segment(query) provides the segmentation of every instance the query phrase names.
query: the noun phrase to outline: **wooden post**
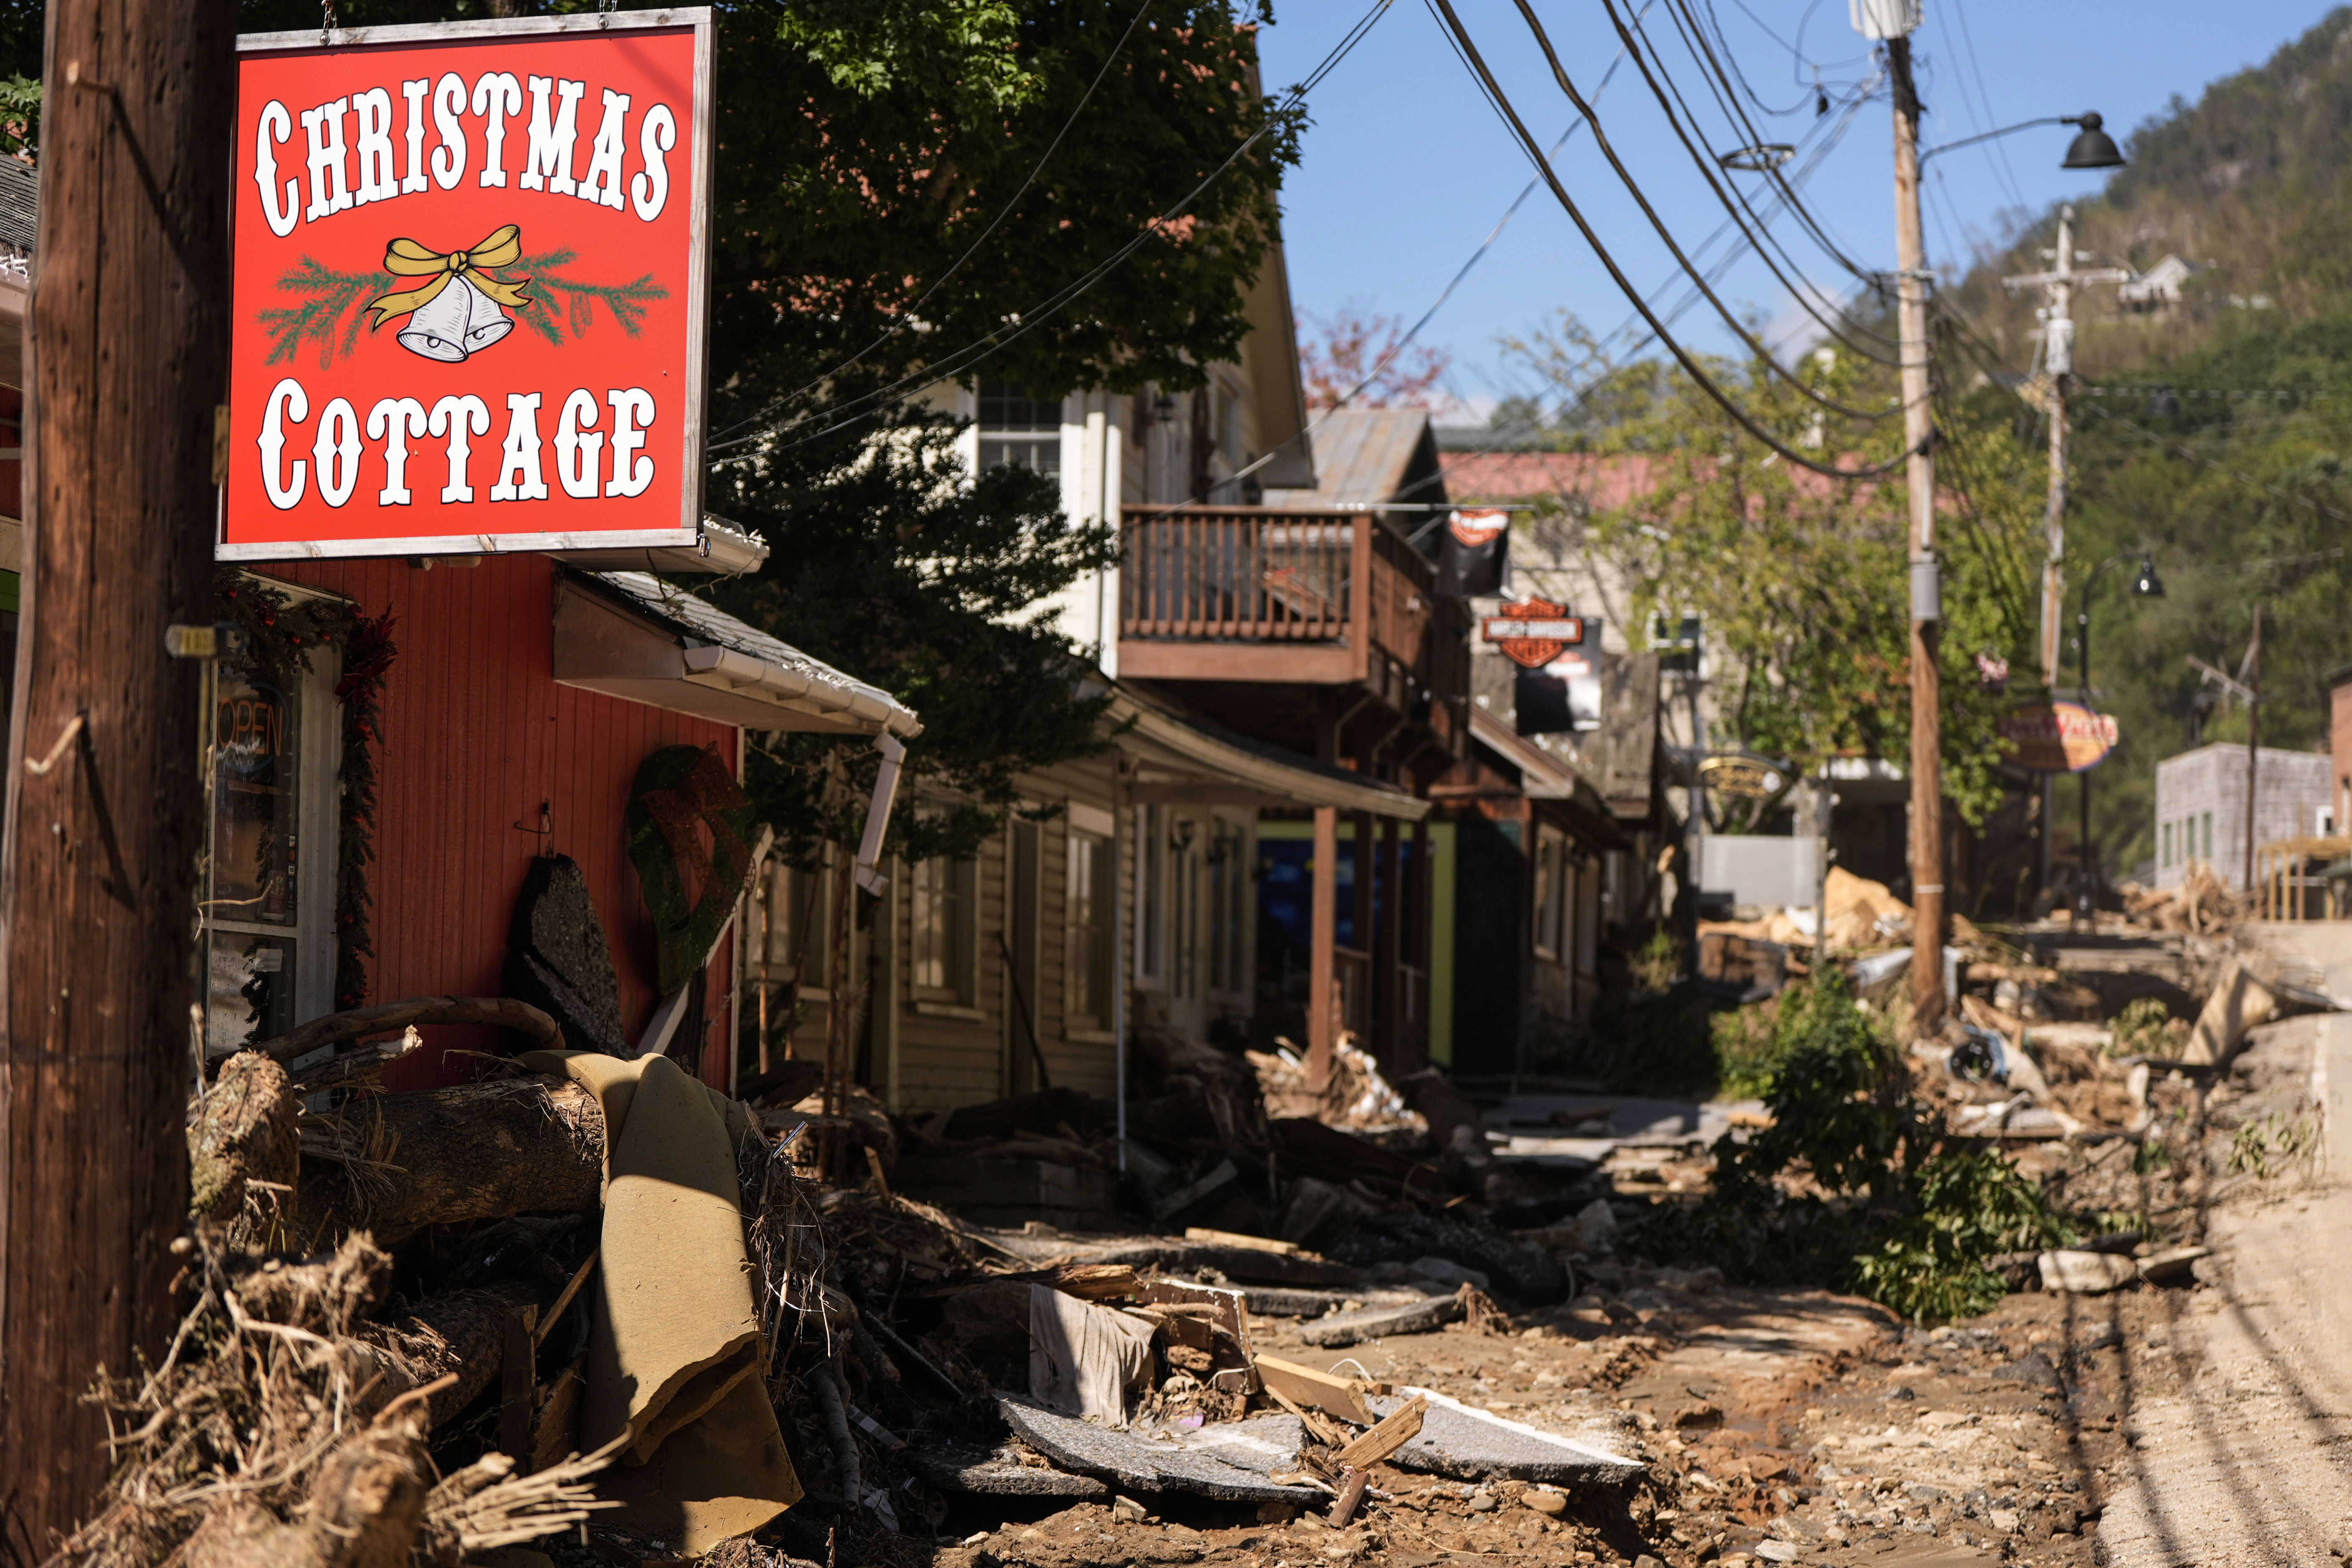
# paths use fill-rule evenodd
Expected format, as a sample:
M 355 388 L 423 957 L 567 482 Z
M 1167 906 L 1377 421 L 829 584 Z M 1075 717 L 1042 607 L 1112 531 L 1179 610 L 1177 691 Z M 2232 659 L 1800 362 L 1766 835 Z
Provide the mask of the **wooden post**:
M 1356 972 L 1360 984 L 1370 981 L 1371 956 L 1376 947 L 1374 930 L 1374 824 L 1370 812 L 1351 813 L 1352 952 L 1362 956 Z M 1371 1034 L 1377 1016 L 1375 996 L 1359 996 L 1357 1009 L 1341 1011 L 1339 1027 L 1360 1026 L 1363 1034 Z M 1377 1046 L 1373 1039 L 1357 1040 L 1360 1048 Z M 1343 1001 L 1347 994 L 1344 984 L 1341 990 Z
M 198 665 L 165 656 L 166 625 L 211 620 L 215 408 L 226 396 L 230 288 L 227 241 L 237 7 L 229 0 L 52 0 L 45 76 L 40 223 L 28 332 L 26 550 L 0 893 L 0 1557 L 38 1561 L 85 1511 L 108 1474 L 105 1413 L 81 1401 L 100 1369 L 131 1373 L 136 1352 L 159 1356 L 176 1314 L 167 1290 L 188 1196 L 183 1113 L 189 1094 L 195 963 L 189 929 L 203 824 Z M 53 767 L 26 770 L 79 722 Z
M 1381 824 L 1373 964 L 1378 1007 L 1376 1035 L 1378 1058 L 1386 1073 L 1398 1073 L 1403 1067 L 1402 946 L 1401 928 L 1405 910 L 1400 876 L 1400 829 L 1395 818 L 1384 818 Z
M 1311 890 L 1310 942 L 1307 1015 L 1309 1086 L 1319 1093 L 1328 1083 L 1339 1022 L 1334 1003 L 1336 922 L 1337 808 L 1316 807 L 1310 874 Z
M 1911 862 L 1914 905 L 1914 957 L 1910 968 L 1913 1029 L 1925 1036 L 1940 1027 L 1946 1009 L 1941 956 L 1946 928 L 1945 851 L 1940 790 L 1940 609 L 1937 594 L 1931 343 L 1927 330 L 1927 273 L 1920 211 L 1918 121 L 1921 111 L 1913 79 L 1909 39 L 1898 37 L 1887 42 L 1887 61 L 1893 87 L 1898 256 L 1897 308 L 1909 508 L 1912 584 L 1910 656 L 1911 711 Z
M 1410 1047 L 1401 1066 L 1408 1073 L 1427 1066 L 1433 1026 L 1434 936 L 1433 931 L 1435 869 L 1431 857 L 1434 843 L 1426 816 L 1414 824 L 1412 854 L 1412 930 L 1408 946 L 1409 961 L 1421 974 L 1418 994 L 1420 1012 L 1410 1030 Z
M 2253 893 L 2257 825 L 2257 792 L 2259 766 L 2262 644 L 2263 608 L 2259 602 L 2254 607 L 2250 656 L 2249 736 L 2248 746 L 2246 824 L 2243 886 L 2249 894 Z

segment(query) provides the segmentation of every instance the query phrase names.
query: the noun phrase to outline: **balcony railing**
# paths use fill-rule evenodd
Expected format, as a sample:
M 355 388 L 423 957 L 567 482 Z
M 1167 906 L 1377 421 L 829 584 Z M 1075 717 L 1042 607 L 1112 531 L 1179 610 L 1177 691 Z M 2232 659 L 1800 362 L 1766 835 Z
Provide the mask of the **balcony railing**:
M 1132 515 L 1126 525 L 1120 627 L 1122 670 L 1160 679 L 1243 679 L 1367 684 L 1398 708 L 1412 710 L 1432 697 L 1460 700 L 1467 688 L 1466 611 L 1435 595 L 1434 566 L 1400 533 L 1371 514 L 1204 507 Z

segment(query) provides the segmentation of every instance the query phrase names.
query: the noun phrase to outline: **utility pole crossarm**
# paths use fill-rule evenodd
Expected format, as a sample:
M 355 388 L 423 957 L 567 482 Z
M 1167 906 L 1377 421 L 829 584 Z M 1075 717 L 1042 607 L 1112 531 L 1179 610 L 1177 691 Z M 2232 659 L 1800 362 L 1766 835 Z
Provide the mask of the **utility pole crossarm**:
M 2044 287 L 2062 284 L 2121 283 L 2131 281 L 2135 275 L 2127 268 L 2108 268 L 2043 272 L 2005 277 L 2001 281 L 2011 289 L 2031 287 Z
M 2200 674 L 2200 684 L 2209 683 L 2218 685 L 2226 696 L 2251 703 L 2256 700 L 2256 695 L 2251 688 L 2218 668 L 2194 656 L 2185 656 L 2185 664 Z

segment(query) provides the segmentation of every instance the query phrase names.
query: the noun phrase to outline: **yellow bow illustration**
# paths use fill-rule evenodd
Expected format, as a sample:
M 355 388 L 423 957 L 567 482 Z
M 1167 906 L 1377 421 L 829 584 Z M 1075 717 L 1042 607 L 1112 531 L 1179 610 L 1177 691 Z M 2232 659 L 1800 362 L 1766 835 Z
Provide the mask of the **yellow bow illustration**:
M 500 305 L 517 309 L 532 302 L 520 291 L 529 285 L 530 279 L 509 284 L 490 277 L 483 268 L 511 266 L 520 256 L 519 226 L 505 224 L 473 247 L 445 254 L 435 252 L 411 238 L 395 238 L 388 247 L 383 264 L 387 271 L 403 278 L 426 278 L 430 280 L 414 289 L 383 293 L 367 306 L 373 330 L 389 318 L 410 314 L 433 301 L 455 278 L 463 276 L 470 286 Z

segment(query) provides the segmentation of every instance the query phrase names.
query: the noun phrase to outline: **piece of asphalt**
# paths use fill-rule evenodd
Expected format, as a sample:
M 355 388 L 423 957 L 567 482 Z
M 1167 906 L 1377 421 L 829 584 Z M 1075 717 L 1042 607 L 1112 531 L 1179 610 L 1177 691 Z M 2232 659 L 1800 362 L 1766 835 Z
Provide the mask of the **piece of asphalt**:
M 1108 1428 L 1052 1412 L 1012 1395 L 998 1395 L 998 1410 L 1015 1435 L 1063 1468 L 1108 1480 L 1127 1490 L 1153 1493 L 1177 1491 L 1227 1500 L 1313 1502 L 1324 1495 L 1313 1488 L 1274 1484 L 1259 1472 L 1187 1444 Z
M 1401 1386 L 1396 1394 L 1370 1399 L 1374 1413 L 1385 1417 L 1417 1396 L 1429 1400 L 1420 1433 L 1391 1455 L 1388 1462 L 1401 1468 L 1469 1479 L 1499 1478 L 1585 1487 L 1619 1487 L 1632 1480 L 1644 1468 L 1639 1462 L 1604 1448 L 1479 1411 L 1433 1390 Z

